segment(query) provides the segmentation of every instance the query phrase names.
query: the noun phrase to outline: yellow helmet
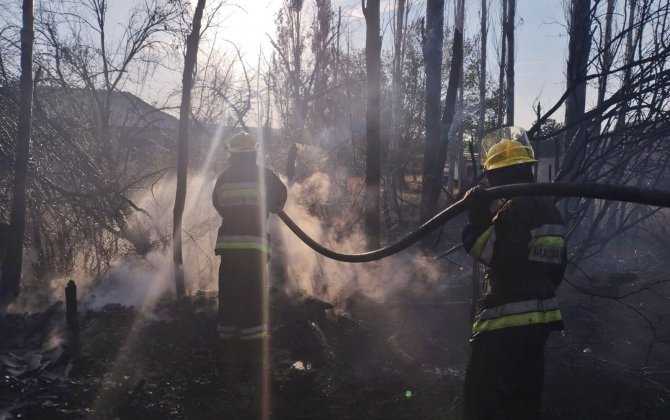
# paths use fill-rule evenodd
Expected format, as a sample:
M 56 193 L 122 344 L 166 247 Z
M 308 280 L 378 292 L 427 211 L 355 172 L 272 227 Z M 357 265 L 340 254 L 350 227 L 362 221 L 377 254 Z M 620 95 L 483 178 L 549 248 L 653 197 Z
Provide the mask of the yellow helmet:
M 518 164 L 538 162 L 535 158 L 533 149 L 530 145 L 525 130 L 519 127 L 506 127 L 495 131 L 487 135 L 482 139 L 481 146 L 481 155 L 480 160 L 485 171 L 498 169 Z
M 246 132 L 240 132 L 232 137 L 229 142 L 228 149 L 231 153 L 241 153 L 256 152 L 257 148 L 257 144 L 256 140 L 253 136 Z

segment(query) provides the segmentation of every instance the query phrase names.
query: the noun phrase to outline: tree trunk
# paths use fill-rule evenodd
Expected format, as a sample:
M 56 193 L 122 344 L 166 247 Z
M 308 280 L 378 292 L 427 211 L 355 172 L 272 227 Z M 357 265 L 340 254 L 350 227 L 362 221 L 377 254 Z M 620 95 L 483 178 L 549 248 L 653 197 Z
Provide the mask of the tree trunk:
M 291 143 L 288 153 L 286 169 L 285 172 L 287 177 L 287 181 L 289 186 L 293 185 L 298 154 L 298 148 L 296 143 Z
M 507 52 L 507 69 L 506 74 L 507 78 L 506 95 L 506 122 L 507 126 L 514 126 L 514 112 L 515 80 L 515 71 L 514 73 L 515 60 L 514 56 L 515 50 L 514 40 L 515 24 L 516 0 L 508 0 L 508 9 L 506 25 L 505 26 L 506 30 Z
M 2 266 L 2 277 L 0 285 L 0 303 L 2 307 L 19 295 L 21 277 L 23 244 L 26 220 L 26 190 L 28 179 L 28 170 L 30 151 L 33 87 L 33 77 L 34 9 L 32 0 L 23 0 L 23 26 L 21 30 L 21 55 L 20 96 L 15 155 L 14 180 L 10 219 L 10 231 L 7 251 Z
M 389 158 L 387 176 L 389 191 L 387 196 L 396 214 L 398 220 L 402 220 L 402 216 L 399 204 L 397 199 L 398 177 L 400 130 L 400 121 L 403 108 L 402 103 L 402 90 L 401 86 L 403 55 L 403 32 L 405 8 L 405 0 L 397 0 L 395 14 L 396 12 L 396 28 L 394 42 L 394 53 L 393 60 L 392 83 L 391 125 L 389 147 Z
M 433 150 L 432 154 L 435 160 L 434 171 L 428 179 L 436 180 L 427 189 L 425 185 L 422 199 L 422 203 L 425 207 L 424 220 L 426 220 L 434 215 L 437 211 L 441 189 L 441 181 L 445 164 L 447 151 L 452 131 L 452 126 L 456 112 L 456 104 L 463 67 L 463 37 L 464 15 L 464 0 L 459 0 L 456 5 L 456 9 L 453 41 L 451 55 L 452 53 L 451 65 L 445 101 L 445 105 L 440 123 L 439 144 L 437 149 L 437 153 Z M 457 133 L 453 131 L 454 136 Z
M 175 280 L 176 292 L 178 299 L 186 294 L 182 253 L 182 218 L 185 204 L 186 194 L 188 160 L 189 120 L 191 105 L 191 95 L 199 42 L 202 17 L 206 0 L 198 0 L 194 14 L 192 31 L 187 38 L 186 53 L 182 81 L 183 86 L 180 110 L 177 173 L 177 184 L 175 202 L 173 214 L 173 260 L 175 272 Z
M 506 31 L 507 19 L 507 0 L 502 0 L 502 12 L 501 25 L 502 29 L 501 34 L 501 48 L 499 74 L 499 79 L 498 83 L 499 87 L 498 94 L 497 121 L 497 126 L 502 127 L 503 125 L 503 120 L 505 112 L 505 77 L 507 53 Z
M 635 20 L 635 16 L 637 5 L 637 0 L 630 0 L 629 5 L 626 42 L 624 54 L 624 65 L 627 66 L 632 62 L 634 53 L 633 36 L 633 27 Z M 617 224 L 622 225 L 622 221 L 627 204 L 625 203 L 617 203 L 612 210 L 612 214 L 608 220 L 607 227 L 609 231 L 615 231 Z M 626 123 L 626 116 L 629 107 L 627 102 L 620 104 L 620 109 L 617 116 L 615 132 L 614 136 L 618 138 L 620 132 L 624 127 Z M 631 76 L 631 69 L 629 67 L 624 70 L 624 77 L 620 91 L 625 95 L 629 89 Z
M 480 63 L 479 86 L 479 105 L 478 114 L 477 137 L 480 142 L 483 137 L 485 129 L 486 99 L 486 75 L 487 67 L 486 63 L 487 53 L 487 0 L 482 0 L 481 7 L 480 36 Z
M 612 49 L 610 45 L 612 36 L 612 22 L 615 5 L 615 0 L 607 0 L 607 9 L 605 19 L 605 28 L 602 43 L 603 52 L 602 67 L 602 73 L 606 73 L 610 70 L 612 63 Z M 602 106 L 606 92 L 608 78 L 607 74 L 603 74 L 599 79 L 597 106 L 599 110 Z
M 590 29 L 591 25 L 591 0 L 572 0 L 569 34 L 569 45 L 567 69 L 566 75 L 567 79 L 567 89 L 572 91 L 566 99 L 565 122 L 565 132 L 566 154 L 563 164 L 561 180 L 570 181 L 574 179 L 586 152 L 586 143 L 587 136 L 585 131 L 587 124 L 583 121 L 585 112 L 586 91 L 587 85 L 585 80 L 591 43 Z
M 446 155 L 450 141 L 450 136 L 458 136 L 458 130 L 452 130 L 455 115 L 457 110 L 456 105 L 459 95 L 459 91 L 462 90 L 463 84 L 461 80 L 463 75 L 463 63 L 464 59 L 463 44 L 464 12 L 464 0 L 457 0 L 456 8 L 453 43 L 451 52 L 452 57 L 448 83 L 440 129 L 440 146 L 438 156 L 441 177 L 445 165 Z M 435 198 L 433 212 L 437 212 L 437 206 L 439 199 L 439 189 Z
M 440 146 L 440 106 L 441 84 L 441 73 L 443 38 L 444 0 L 426 0 L 426 17 L 425 34 L 423 42 L 423 50 L 426 79 L 425 122 L 426 136 L 425 140 L 421 208 L 421 220 L 425 221 L 432 216 L 435 202 L 440 190 L 442 174 L 444 163 L 441 167 L 438 157 Z
M 340 67 L 340 49 L 341 27 L 341 12 L 342 8 L 340 5 L 338 8 L 337 28 L 336 33 L 335 56 L 335 61 L 333 67 L 333 85 L 338 87 L 338 79 Z
M 364 218 L 368 249 L 377 249 L 380 245 L 380 220 L 379 216 L 380 202 L 379 194 L 380 190 L 380 111 L 381 67 L 380 4 L 380 0 L 362 0 L 362 7 L 366 22 L 366 62 L 367 84 L 366 131 L 366 187 L 364 201 Z
M 291 107 L 292 113 L 288 123 L 288 135 L 292 137 L 286 168 L 287 179 L 289 186 L 293 184 L 294 180 L 297 155 L 297 143 L 305 143 L 304 138 L 304 134 L 305 116 L 307 111 L 304 102 L 304 96 L 301 90 L 302 80 L 302 54 L 304 47 L 304 41 L 301 29 L 301 17 L 303 2 L 301 1 L 290 2 L 290 6 L 288 12 L 293 17 L 293 21 L 290 38 L 291 46 L 291 56 L 292 68 L 288 67 L 287 70 L 290 82 L 290 91 L 292 96 Z
M 633 59 L 634 54 L 633 27 L 635 21 L 635 17 L 637 2 L 637 0 L 630 0 L 628 20 L 625 52 L 624 65 L 629 66 Z M 625 124 L 625 117 L 629 107 L 627 101 L 621 105 L 617 118 L 616 131 L 619 131 Z M 622 83 L 621 91 L 625 95 L 629 89 L 632 68 L 628 67 L 624 71 L 624 79 Z

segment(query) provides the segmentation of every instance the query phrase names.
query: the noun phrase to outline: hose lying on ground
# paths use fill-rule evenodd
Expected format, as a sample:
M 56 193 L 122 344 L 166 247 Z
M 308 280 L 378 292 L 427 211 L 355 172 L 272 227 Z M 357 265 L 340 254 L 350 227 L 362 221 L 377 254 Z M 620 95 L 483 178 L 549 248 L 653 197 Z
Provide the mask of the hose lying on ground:
M 624 186 L 597 184 L 542 183 L 532 183 L 528 184 L 514 184 L 490 188 L 485 190 L 486 194 L 492 199 L 522 196 L 544 196 L 593 198 L 636 203 L 664 207 L 670 207 L 670 192 Z M 321 245 L 310 237 L 283 211 L 277 213 L 283 222 L 306 244 L 317 252 L 327 257 L 338 261 L 354 263 L 361 263 L 379 260 L 399 252 L 415 243 L 423 237 L 465 210 L 464 200 L 460 200 L 443 210 L 416 230 L 394 244 L 372 251 L 356 254 L 347 254 L 336 252 Z

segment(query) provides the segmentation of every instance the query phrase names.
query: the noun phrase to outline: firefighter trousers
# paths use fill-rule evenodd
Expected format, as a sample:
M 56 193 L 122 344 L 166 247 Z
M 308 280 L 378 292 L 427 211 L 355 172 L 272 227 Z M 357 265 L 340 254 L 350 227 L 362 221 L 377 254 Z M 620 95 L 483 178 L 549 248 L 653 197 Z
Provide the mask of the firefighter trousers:
M 535 420 L 541 417 L 541 400 L 544 377 L 544 349 L 550 330 L 546 325 L 530 325 L 483 332 L 478 334 L 471 340 L 470 357 L 466 371 L 463 398 L 465 420 Z
M 219 271 L 219 282 L 218 331 L 222 338 L 238 338 L 242 340 L 258 340 L 263 338 L 267 331 L 267 253 L 253 249 L 229 249 L 222 253 Z

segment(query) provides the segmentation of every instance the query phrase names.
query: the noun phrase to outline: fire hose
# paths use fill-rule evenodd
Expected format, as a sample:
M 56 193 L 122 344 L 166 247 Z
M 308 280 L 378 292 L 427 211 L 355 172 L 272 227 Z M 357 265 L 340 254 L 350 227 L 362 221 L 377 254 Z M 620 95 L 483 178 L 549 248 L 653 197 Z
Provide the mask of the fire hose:
M 494 199 L 527 196 L 576 197 L 609 200 L 642 204 L 670 208 L 670 191 L 662 191 L 635 187 L 601 184 L 549 183 L 531 183 L 527 184 L 515 184 L 496 187 L 486 189 L 484 198 Z M 369 262 L 379 260 L 397 253 L 409 247 L 431 232 L 466 210 L 465 201 L 462 199 L 443 210 L 418 228 L 397 242 L 376 250 L 355 254 L 347 254 L 334 251 L 321 245 L 304 232 L 284 211 L 277 212 L 278 216 L 298 238 L 315 251 L 328 258 L 342 262 L 357 263 Z

